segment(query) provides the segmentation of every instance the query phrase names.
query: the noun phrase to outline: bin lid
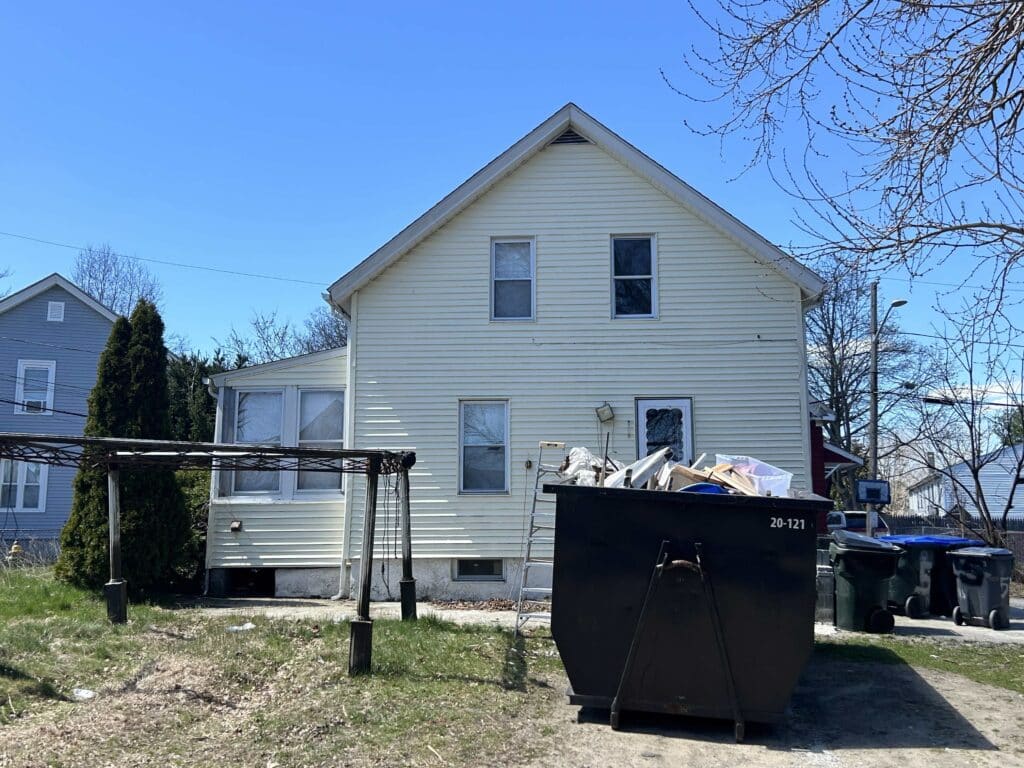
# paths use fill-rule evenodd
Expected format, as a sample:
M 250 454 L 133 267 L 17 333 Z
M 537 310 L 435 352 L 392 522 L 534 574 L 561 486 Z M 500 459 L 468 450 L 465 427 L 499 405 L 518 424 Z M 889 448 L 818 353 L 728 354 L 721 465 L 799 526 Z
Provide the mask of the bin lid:
M 962 556 L 967 557 L 990 558 L 1014 558 L 1013 552 L 1004 548 L 996 548 L 980 546 L 955 550 L 950 553 L 951 556 L 958 557 Z
M 954 549 L 952 548 L 981 546 L 985 545 L 981 540 L 964 538 L 950 535 L 887 535 L 879 537 L 880 540 L 892 543 L 907 548 Z
M 893 543 L 846 530 L 839 529 L 833 532 L 832 536 L 838 549 L 843 549 L 874 553 L 898 554 L 903 551 L 900 547 Z

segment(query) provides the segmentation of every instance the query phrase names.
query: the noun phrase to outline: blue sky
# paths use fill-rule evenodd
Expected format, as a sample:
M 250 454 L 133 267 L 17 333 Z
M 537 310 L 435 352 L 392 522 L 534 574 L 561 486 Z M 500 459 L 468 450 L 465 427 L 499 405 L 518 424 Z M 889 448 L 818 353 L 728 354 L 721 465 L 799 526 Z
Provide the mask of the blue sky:
M 695 86 L 681 60 L 686 45 L 704 35 L 684 3 L 593 3 L 559 6 L 550 3 L 472 4 L 210 3 L 93 3 L 9 4 L 0 17 L 0 230 L 74 245 L 108 243 L 117 251 L 141 257 L 313 281 L 314 286 L 149 264 L 163 286 L 167 328 L 206 351 L 259 308 L 299 320 L 320 302 L 321 290 L 570 99 L 777 244 L 800 243 L 801 235 L 792 223 L 794 204 L 758 169 L 730 182 L 743 164 L 742 145 L 722 149 L 717 140 L 696 136 L 683 126 L 684 119 L 699 121 L 706 107 L 673 94 L 658 71 L 664 67 L 683 90 Z M 14 271 L 4 287 L 19 288 L 55 270 L 69 275 L 75 250 L 0 236 L 0 264 Z M 909 329 L 928 330 L 933 288 L 918 284 L 900 317 Z M 899 279 L 882 283 L 890 297 L 910 293 Z

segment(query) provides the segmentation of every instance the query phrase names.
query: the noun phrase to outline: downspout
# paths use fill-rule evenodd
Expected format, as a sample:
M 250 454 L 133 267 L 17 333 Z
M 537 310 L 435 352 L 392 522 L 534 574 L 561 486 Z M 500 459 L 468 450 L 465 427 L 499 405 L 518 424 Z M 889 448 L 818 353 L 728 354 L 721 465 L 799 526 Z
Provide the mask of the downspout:
M 216 490 L 220 484 L 219 471 L 214 469 L 211 473 L 211 478 L 208 505 L 207 538 L 204 556 L 204 576 L 203 595 L 207 596 L 209 589 L 210 549 L 209 531 L 213 530 L 213 523 L 214 501 L 216 497 Z M 220 442 L 222 438 L 223 399 L 221 390 L 210 377 L 203 377 L 203 383 L 207 385 L 207 390 L 210 396 L 215 398 L 217 403 L 215 421 L 215 427 L 214 442 Z

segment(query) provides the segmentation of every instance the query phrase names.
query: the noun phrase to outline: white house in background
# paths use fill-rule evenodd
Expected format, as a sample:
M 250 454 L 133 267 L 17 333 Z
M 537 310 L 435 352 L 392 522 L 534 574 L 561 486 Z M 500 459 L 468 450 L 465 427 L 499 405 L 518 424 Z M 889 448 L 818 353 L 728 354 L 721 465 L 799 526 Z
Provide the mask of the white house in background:
M 237 588 L 239 578 L 248 578 L 251 568 L 275 572 L 271 584 L 278 595 L 329 595 L 338 592 L 344 528 L 344 479 L 340 473 L 248 472 L 213 472 L 206 558 L 212 593 L 222 593 Z M 346 350 L 341 348 L 244 368 L 211 376 L 210 388 L 217 398 L 216 441 L 316 447 L 345 447 Z
M 668 443 L 682 460 L 704 453 L 751 454 L 794 473 L 794 485 L 808 488 L 811 480 L 803 313 L 817 302 L 824 285 L 819 277 L 573 104 L 568 103 L 329 287 L 328 302 L 349 317 L 347 439 L 354 447 L 415 451 L 418 458 L 411 477 L 413 548 L 419 592 L 436 597 L 507 595 L 514 593 L 540 440 L 557 440 L 602 450 L 607 435 L 611 455 L 626 462 Z M 342 549 L 349 585 L 359 558 L 364 482 L 354 477 L 346 491 Z M 609 404 L 615 417 L 602 423 L 594 409 Z M 377 554 L 393 555 L 380 540 Z
M 951 512 L 961 508 L 975 518 L 979 518 L 973 476 L 967 463 L 961 462 L 929 475 L 910 486 L 908 490 L 908 504 L 910 512 L 924 516 L 933 516 L 940 512 Z M 979 479 L 989 511 L 994 515 L 1001 515 L 1012 492 L 1014 492 L 1010 517 L 1016 520 L 1024 519 L 1024 479 L 1021 474 L 1024 469 L 1024 443 L 1004 447 L 983 457 L 978 463 L 983 465 L 979 473 Z
M 331 286 L 326 299 L 349 318 L 349 348 L 214 376 L 219 401 L 218 439 L 298 444 L 312 420 L 344 403 L 344 416 L 317 425 L 309 440 L 366 449 L 414 450 L 418 458 L 411 475 L 413 546 L 418 592 L 434 598 L 508 596 L 516 589 L 540 439 L 602 450 L 607 436 L 611 456 L 627 462 L 667 444 L 681 460 L 704 453 L 751 454 L 794 473 L 794 485 L 809 488 L 811 481 L 803 313 L 817 301 L 824 284 L 817 276 L 578 108 L 568 103 Z M 350 589 L 358 570 L 365 482 L 358 475 L 310 488 L 292 472 L 215 478 L 210 516 L 208 556 L 212 585 L 229 585 L 229 569 L 275 569 L 277 594 L 331 594 L 337 589 L 340 564 L 343 591 Z M 398 595 L 396 507 L 385 487 L 378 513 L 374 596 Z M 614 414 L 601 421 L 595 409 L 607 405 Z
M 98 361 L 117 315 L 56 272 L 0 300 L 0 431 L 39 434 L 81 435 L 85 426 L 88 396 L 96 380 Z M 0 539 L 56 540 L 70 513 L 75 469 L 0 460 Z

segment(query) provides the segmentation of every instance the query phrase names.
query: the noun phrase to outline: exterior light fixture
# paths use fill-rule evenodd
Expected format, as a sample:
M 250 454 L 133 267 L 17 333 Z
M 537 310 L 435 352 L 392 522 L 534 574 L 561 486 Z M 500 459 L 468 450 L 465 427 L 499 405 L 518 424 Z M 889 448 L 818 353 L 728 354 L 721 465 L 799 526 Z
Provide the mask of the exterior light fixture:
M 614 411 L 611 405 L 606 400 L 603 404 L 596 407 L 595 412 L 599 421 L 602 423 L 608 422 L 614 419 Z

